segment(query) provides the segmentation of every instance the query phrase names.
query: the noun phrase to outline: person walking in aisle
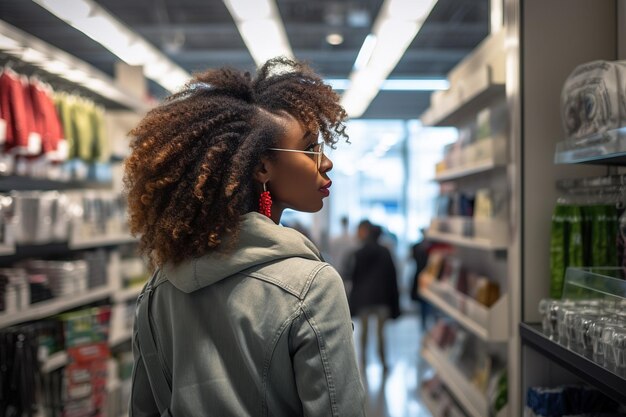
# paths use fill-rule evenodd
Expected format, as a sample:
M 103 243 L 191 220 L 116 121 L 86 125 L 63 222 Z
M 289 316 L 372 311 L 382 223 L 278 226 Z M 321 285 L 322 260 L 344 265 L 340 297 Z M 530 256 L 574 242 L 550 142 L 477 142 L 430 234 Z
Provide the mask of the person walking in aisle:
M 377 351 L 385 373 L 387 369 L 385 349 L 384 324 L 388 318 L 394 319 L 400 316 L 399 297 L 396 269 L 389 249 L 380 244 L 379 240 L 382 233 L 382 228 L 365 220 L 359 224 L 357 231 L 358 238 L 363 242 L 363 246 L 354 253 L 352 263 L 350 278 L 353 284 L 349 299 L 351 314 L 359 317 L 362 329 L 361 334 L 361 365 L 365 370 L 366 360 L 366 351 L 368 336 L 369 316 L 374 314 L 377 318 Z
M 421 228 L 422 239 L 411 247 L 411 256 L 415 263 L 415 270 L 410 295 L 411 299 L 418 302 L 420 306 L 421 325 L 422 331 L 426 330 L 428 317 L 431 312 L 431 305 L 419 294 L 419 276 L 426 266 L 428 259 L 428 255 L 432 244 L 428 239 L 426 233 L 426 228 Z
M 131 233 L 141 236 L 140 247 L 155 272 L 139 298 L 133 338 L 134 363 L 129 417 L 169 415 L 190 417 L 297 416 L 364 416 L 364 391 L 356 359 L 348 304 L 339 273 L 322 259 L 318 249 L 298 231 L 278 225 L 286 208 L 317 213 L 330 193 L 332 161 L 324 155 L 324 144 L 332 146 L 345 136 L 345 114 L 338 97 L 307 65 L 278 57 L 262 65 L 255 77 L 225 67 L 197 74 L 187 86 L 150 112 L 131 133 L 134 137 L 125 171 Z
M 339 273 L 344 281 L 344 283 L 346 290 L 346 294 L 349 294 L 351 287 L 351 283 L 348 279 L 348 266 L 349 258 L 357 248 L 357 242 L 353 235 L 349 232 L 349 220 L 347 216 L 342 216 L 340 220 L 342 232 L 329 241 L 328 260 L 335 268 Z

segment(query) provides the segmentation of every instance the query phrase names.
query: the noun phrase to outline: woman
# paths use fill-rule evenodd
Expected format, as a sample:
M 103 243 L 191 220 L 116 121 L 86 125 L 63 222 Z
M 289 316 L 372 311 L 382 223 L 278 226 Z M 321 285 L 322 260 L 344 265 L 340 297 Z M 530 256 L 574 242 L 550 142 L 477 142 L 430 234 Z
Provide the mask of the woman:
M 341 278 L 334 269 L 323 262 L 317 248 L 297 231 L 277 225 L 286 208 L 308 212 L 318 212 L 329 194 L 331 162 L 323 153 L 323 144 L 334 145 L 344 135 L 345 112 L 338 103 L 338 95 L 305 65 L 285 59 L 273 59 L 260 68 L 256 78 L 230 69 L 211 70 L 196 76 L 186 88 L 149 113 L 131 133 L 135 138 L 126 165 L 125 180 L 128 196 L 130 226 L 133 233 L 141 235 L 140 247 L 156 271 L 151 281 L 149 303 L 138 302 L 149 310 L 149 320 L 136 319 L 133 343 L 135 362 L 133 373 L 130 417 L 157 416 L 163 405 L 175 416 L 362 416 L 364 394 L 355 357 L 349 311 Z M 153 393 L 154 367 L 146 356 L 156 356 L 172 398 Z M 152 329 L 156 355 L 146 355 L 143 340 L 137 330 L 147 323 Z
M 349 276 L 352 282 L 352 289 L 349 297 L 351 314 L 359 316 L 362 328 L 361 335 L 361 366 L 365 369 L 369 323 L 369 316 L 373 314 L 377 316 L 377 348 L 380 361 L 384 372 L 388 370 L 385 351 L 384 324 L 388 318 L 394 319 L 400 316 L 399 296 L 396 270 L 390 250 L 379 242 L 382 232 L 381 227 L 365 220 L 360 222 L 357 231 L 359 240 L 364 243 L 353 255 L 351 272 Z

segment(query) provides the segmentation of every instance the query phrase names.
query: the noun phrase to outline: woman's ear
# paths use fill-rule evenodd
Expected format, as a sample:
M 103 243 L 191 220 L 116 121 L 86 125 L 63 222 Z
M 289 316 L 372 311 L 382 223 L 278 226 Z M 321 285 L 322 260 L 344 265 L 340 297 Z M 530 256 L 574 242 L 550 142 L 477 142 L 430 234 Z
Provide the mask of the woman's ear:
M 269 161 L 266 157 L 262 157 L 257 165 L 254 170 L 253 176 L 255 180 L 262 184 L 267 183 L 270 179 L 271 176 L 270 173 L 271 170 Z

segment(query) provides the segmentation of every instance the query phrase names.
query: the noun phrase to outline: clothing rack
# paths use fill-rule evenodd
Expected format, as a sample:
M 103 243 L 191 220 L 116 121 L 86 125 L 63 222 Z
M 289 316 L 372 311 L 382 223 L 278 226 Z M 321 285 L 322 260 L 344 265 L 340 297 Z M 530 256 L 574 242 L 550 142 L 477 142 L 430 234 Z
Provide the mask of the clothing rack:
M 25 76 L 30 79 L 35 78 L 38 82 L 46 84 L 51 87 L 54 91 L 67 93 L 78 97 L 82 97 L 95 103 L 103 107 L 118 108 L 119 105 L 104 97 L 94 92 L 89 89 L 75 83 L 70 82 L 62 78 L 46 72 L 36 66 L 0 52 L 0 73 L 6 69 L 8 69 L 21 76 Z

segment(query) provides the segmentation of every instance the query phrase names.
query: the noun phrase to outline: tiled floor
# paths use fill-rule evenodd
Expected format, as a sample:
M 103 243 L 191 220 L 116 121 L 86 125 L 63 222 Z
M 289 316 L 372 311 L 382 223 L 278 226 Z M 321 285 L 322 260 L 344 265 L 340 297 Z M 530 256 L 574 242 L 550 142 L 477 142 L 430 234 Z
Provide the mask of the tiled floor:
M 411 314 L 404 314 L 398 319 L 388 321 L 385 327 L 388 371 L 387 375 L 383 375 L 383 369 L 375 349 L 376 341 L 375 320 L 370 320 L 369 341 L 367 347 L 367 357 L 366 368 L 364 374 L 364 384 L 368 393 L 367 417 L 431 417 L 430 413 L 421 403 L 419 397 L 419 376 L 422 372 L 419 351 L 421 335 L 418 316 Z M 359 344 L 361 328 L 359 322 L 355 320 L 355 344 L 358 355 L 360 350 Z

